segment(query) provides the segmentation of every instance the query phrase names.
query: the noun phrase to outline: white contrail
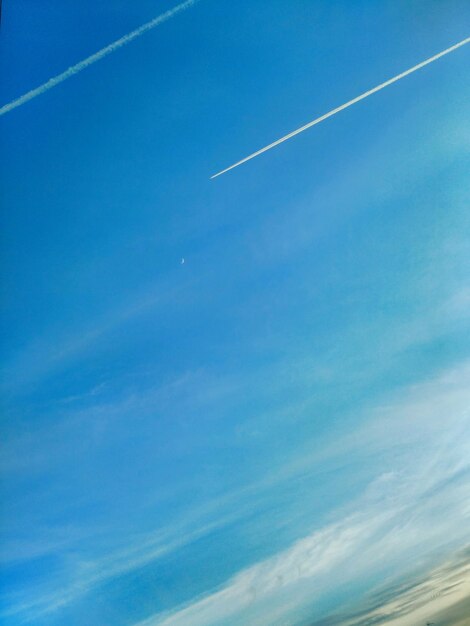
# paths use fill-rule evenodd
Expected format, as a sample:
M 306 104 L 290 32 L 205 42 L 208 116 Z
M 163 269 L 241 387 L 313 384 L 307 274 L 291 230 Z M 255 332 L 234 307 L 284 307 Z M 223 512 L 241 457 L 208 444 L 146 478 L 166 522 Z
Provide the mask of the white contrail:
M 469 37 L 403 72 L 371 89 L 310 122 L 257 151 L 228 167 L 210 177 L 212 179 L 217 177 L 260 155 L 323 121 L 328 118 L 351 106 L 377 92 L 444 56 L 452 52 L 470 42 L 470 37 Z
M 0 108 L 0 116 L 5 114 L 44 93 L 98 61 L 113 52 L 178 14 L 196 4 L 200 0 L 187 0 L 163 13 L 126 35 L 64 71 L 43 84 Z

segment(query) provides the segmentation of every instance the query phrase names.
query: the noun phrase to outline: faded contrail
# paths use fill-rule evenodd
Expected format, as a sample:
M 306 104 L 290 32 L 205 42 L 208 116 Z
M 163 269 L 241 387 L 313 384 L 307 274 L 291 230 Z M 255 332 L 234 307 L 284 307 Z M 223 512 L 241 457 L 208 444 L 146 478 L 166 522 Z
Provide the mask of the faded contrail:
M 178 14 L 196 4 L 200 0 L 186 0 L 175 7 L 165 12 L 126 35 L 64 71 L 43 84 L 0 108 L 0 116 L 5 114 L 44 93 L 108 55 Z
M 330 117 L 366 98 L 429 64 L 461 47 L 470 42 L 470 37 L 469 37 L 420 63 L 360 95 L 310 122 L 257 151 L 228 167 L 210 177 L 212 179 L 217 177 L 260 155 L 312 127 L 320 123 Z

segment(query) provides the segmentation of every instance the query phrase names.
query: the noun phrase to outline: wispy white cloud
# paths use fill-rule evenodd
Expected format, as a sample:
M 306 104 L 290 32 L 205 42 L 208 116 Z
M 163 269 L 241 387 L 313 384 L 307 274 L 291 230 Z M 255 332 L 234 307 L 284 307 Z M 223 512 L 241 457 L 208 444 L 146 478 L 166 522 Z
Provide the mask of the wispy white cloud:
M 216 624 L 245 623 L 259 625 L 285 623 L 289 618 L 295 621 L 300 607 L 303 619 L 332 587 L 355 583 L 356 577 L 366 576 L 379 569 L 377 562 L 383 563 L 398 551 L 401 557 L 413 546 L 418 534 L 426 531 L 426 526 L 421 523 L 410 532 L 404 533 L 400 525 L 413 506 L 402 502 L 401 507 L 376 505 L 366 507 L 363 512 L 351 516 L 337 524 L 333 524 L 296 543 L 292 548 L 239 574 L 220 590 L 170 615 L 158 615 L 141 622 L 137 626 L 199 626 Z M 447 601 L 453 603 L 462 598 L 464 587 L 460 586 L 452 598 L 442 597 L 432 602 L 431 607 L 434 611 L 441 610 Z M 380 614 L 396 615 L 399 603 L 395 599 L 380 609 Z M 415 607 L 407 609 L 412 614 L 423 606 L 423 598 L 416 598 Z M 436 581 L 433 588 L 423 586 L 422 593 L 432 594 L 440 588 Z M 338 624 L 362 624 L 366 622 L 340 620 Z M 453 524 L 446 525 L 441 518 L 439 522 L 441 532 Z M 400 621 L 396 625 L 404 626 L 416 622 Z M 456 491 L 454 495 L 458 497 L 463 494 Z M 408 570 L 411 565 L 405 561 Z M 401 604 L 406 603 L 403 596 Z
M 423 550 L 434 540 L 438 543 L 447 535 L 459 538 L 458 524 L 469 518 L 470 510 L 464 504 L 463 490 L 470 452 L 470 442 L 466 432 L 470 402 L 470 363 L 462 363 L 432 379 L 403 389 L 384 399 L 379 406 L 357 415 L 354 421 L 313 449 L 311 443 L 297 453 L 295 461 L 274 469 L 267 475 L 224 495 L 223 499 L 205 503 L 205 511 L 193 512 L 193 519 L 185 519 L 178 526 L 132 537 L 126 547 L 100 551 L 101 555 L 89 560 L 78 552 L 68 564 L 68 585 L 54 583 L 18 601 L 10 601 L 10 611 L 33 616 L 59 610 L 94 590 L 99 585 L 176 551 L 214 529 L 236 519 L 243 525 L 243 515 L 263 493 L 306 474 L 320 472 L 325 463 L 340 462 L 365 454 L 376 471 L 376 477 L 361 498 L 332 513 L 335 522 L 324 526 L 283 552 L 242 572 L 219 590 L 172 615 L 157 615 L 146 623 L 195 624 L 222 623 L 244 610 L 250 612 L 250 624 L 258 612 L 266 618 L 266 602 L 281 615 L 291 602 L 294 608 L 304 605 L 306 597 L 312 598 L 312 584 L 320 599 L 325 587 L 342 575 L 353 577 L 362 566 L 365 575 L 374 564 L 374 551 L 379 550 L 386 561 L 415 548 L 418 536 L 422 536 Z M 146 394 L 133 394 L 114 404 L 79 410 L 67 427 L 72 429 L 66 439 L 77 443 L 77 423 L 85 419 L 87 426 L 81 430 L 88 432 L 101 414 L 112 414 L 113 427 L 117 428 L 117 421 L 128 422 L 129 415 L 142 412 L 161 403 L 171 403 L 174 396 L 193 398 L 198 394 L 203 405 L 216 387 L 218 393 L 237 393 L 236 381 L 223 384 L 200 374 L 192 374 Z M 48 543 L 52 554 L 58 550 L 54 538 L 42 537 L 40 543 Z M 46 446 L 42 463 L 53 454 Z M 426 522 L 426 516 L 433 516 L 432 528 Z M 282 604 L 277 606 L 272 596 L 282 598 Z M 66 547 L 65 552 L 73 554 L 73 545 Z M 64 538 L 58 537 L 60 551 Z
M 287 588 L 323 576 L 349 559 L 360 545 L 364 545 L 384 519 L 368 521 L 360 517 L 352 517 L 343 523 L 332 525 L 298 542 L 290 549 L 275 557 L 260 563 L 240 573 L 221 589 L 213 594 L 169 616 L 159 616 L 142 621 L 138 626 L 151 626 L 158 624 L 166 626 L 222 624 L 229 617 L 261 604 L 269 600 L 271 605 L 277 602 L 276 598 Z M 257 623 L 251 618 L 249 623 Z
M 18 98 L 0 107 L 0 116 L 5 114 L 11 111 L 33 99 L 45 93 L 95 63 L 141 36 L 147 32 L 162 24 L 180 13 L 196 4 L 200 0 L 187 0 L 156 17 L 143 25 L 74 65 L 58 75 L 51 78 L 43 84 Z
M 8 613 L 29 619 L 59 611 L 95 589 L 101 584 L 169 554 L 227 522 L 226 514 L 236 509 L 240 524 L 247 504 L 274 485 L 294 479 L 296 475 L 312 472 L 327 459 L 348 458 L 358 453 L 382 459 L 382 467 L 363 495 L 332 514 L 334 521 L 319 528 L 284 551 L 241 572 L 212 593 L 185 606 L 171 614 L 158 614 L 145 620 L 138 626 L 193 626 L 230 623 L 246 617 L 250 624 L 272 624 L 322 598 L 327 589 L 336 584 L 353 583 L 357 576 L 366 577 L 375 571 L 378 552 L 382 563 L 388 563 L 392 569 L 398 563 L 405 570 L 411 566 L 406 555 L 410 550 L 419 561 L 435 546 L 462 541 L 470 514 L 463 495 L 468 487 L 470 442 L 466 433 L 470 400 L 470 364 L 462 363 L 432 380 L 407 388 L 369 412 L 359 427 L 351 428 L 316 452 L 305 451 L 304 459 L 280 469 L 274 474 L 227 495 L 225 503 L 211 502 L 207 510 L 173 528 L 131 538 L 128 546 L 89 560 L 83 557 L 75 559 L 67 578 L 70 584 L 49 585 L 21 598 L 8 598 Z
M 390 452 L 396 449 L 398 468 L 379 475 L 360 499 L 350 504 L 340 520 L 321 528 L 284 551 L 241 572 L 213 593 L 190 604 L 171 614 L 158 614 L 139 623 L 140 626 L 196 626 L 237 623 L 244 619 L 251 624 L 284 624 L 291 610 L 306 612 L 329 589 L 377 574 L 382 568 L 386 571 L 407 573 L 419 563 L 432 563 L 435 550 L 453 550 L 470 538 L 468 532 L 469 512 L 464 500 L 469 487 L 470 445 L 468 430 L 470 395 L 470 366 L 465 364 L 428 383 L 407 391 L 405 399 L 376 411 L 366 427 L 358 431 L 355 437 L 339 444 L 336 452 L 346 454 L 354 448 L 353 440 L 364 451 L 384 456 L 384 465 L 389 465 Z
M 234 519 L 219 518 L 211 523 L 204 525 L 195 523 L 191 529 L 189 519 L 183 524 L 130 538 L 127 546 L 99 558 L 79 559 L 75 561 L 70 583 L 64 585 L 62 581 L 56 581 L 56 585 L 39 586 L 32 595 L 26 591 L 7 597 L 8 607 L 0 611 L 0 616 L 17 616 L 27 621 L 59 611 L 101 584 L 128 572 L 139 568 L 150 562 L 154 563 L 163 557 L 198 539 Z M 50 554 L 61 545 L 44 546 L 45 553 L 51 547 Z M 35 554 L 30 551 L 29 556 L 34 558 Z

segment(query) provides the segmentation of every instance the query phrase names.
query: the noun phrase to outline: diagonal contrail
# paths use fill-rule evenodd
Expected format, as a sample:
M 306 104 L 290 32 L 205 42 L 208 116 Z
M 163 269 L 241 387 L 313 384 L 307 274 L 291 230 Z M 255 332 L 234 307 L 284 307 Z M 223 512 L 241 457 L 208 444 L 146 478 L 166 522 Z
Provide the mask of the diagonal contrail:
M 83 70 L 125 45 L 168 20 L 197 3 L 200 0 L 187 0 L 163 13 L 126 35 L 64 71 L 38 87 L 28 92 L 0 108 L 0 116 L 5 114 L 33 99 L 42 94 Z
M 343 110 L 349 107 L 405 77 L 444 56 L 452 52 L 470 42 L 470 37 L 469 37 L 420 63 L 386 81 L 345 103 L 286 135 L 228 167 L 213 175 L 209 178 L 213 179 L 268 151 L 273 148 L 297 135 L 331 117 Z

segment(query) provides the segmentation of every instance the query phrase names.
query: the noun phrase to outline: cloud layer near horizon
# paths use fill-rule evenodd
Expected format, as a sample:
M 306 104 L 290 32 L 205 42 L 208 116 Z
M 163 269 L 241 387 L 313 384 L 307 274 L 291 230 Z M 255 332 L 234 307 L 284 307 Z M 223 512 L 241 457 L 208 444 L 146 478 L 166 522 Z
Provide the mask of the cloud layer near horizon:
M 205 626 L 211 624 L 233 624 L 243 622 L 245 610 L 250 610 L 250 624 L 283 624 L 294 608 L 300 610 L 299 621 L 304 620 L 316 602 L 322 599 L 331 583 L 339 587 L 353 585 L 357 578 L 391 576 L 399 559 L 410 569 L 430 551 L 443 549 L 446 541 L 455 546 L 467 536 L 470 510 L 464 494 L 468 492 L 470 442 L 466 436 L 469 420 L 467 407 L 470 403 L 470 365 L 466 363 L 436 379 L 406 392 L 405 400 L 377 410 L 361 430 L 354 433 L 352 440 L 339 441 L 335 454 L 350 454 L 355 442 L 368 448 L 370 452 L 388 454 L 389 447 L 403 446 L 406 438 L 411 449 L 404 466 L 378 476 L 365 493 L 353 506 L 354 512 L 345 514 L 342 520 L 320 529 L 280 554 L 239 574 L 218 591 L 168 616 L 156 616 L 141 622 L 138 626 Z M 422 593 L 430 585 L 415 583 L 416 601 L 409 603 L 411 591 L 391 600 L 380 609 L 382 622 L 370 611 L 372 623 L 394 624 L 395 616 L 403 617 L 403 626 L 423 607 Z M 459 584 L 459 595 L 441 594 L 440 599 L 425 605 L 434 612 L 461 598 L 467 584 Z M 413 548 L 413 559 L 407 563 L 406 553 Z M 436 433 L 442 429 L 445 422 L 445 429 L 436 444 Z M 342 619 L 337 624 L 359 624 Z M 387 564 L 382 572 L 381 563 Z

